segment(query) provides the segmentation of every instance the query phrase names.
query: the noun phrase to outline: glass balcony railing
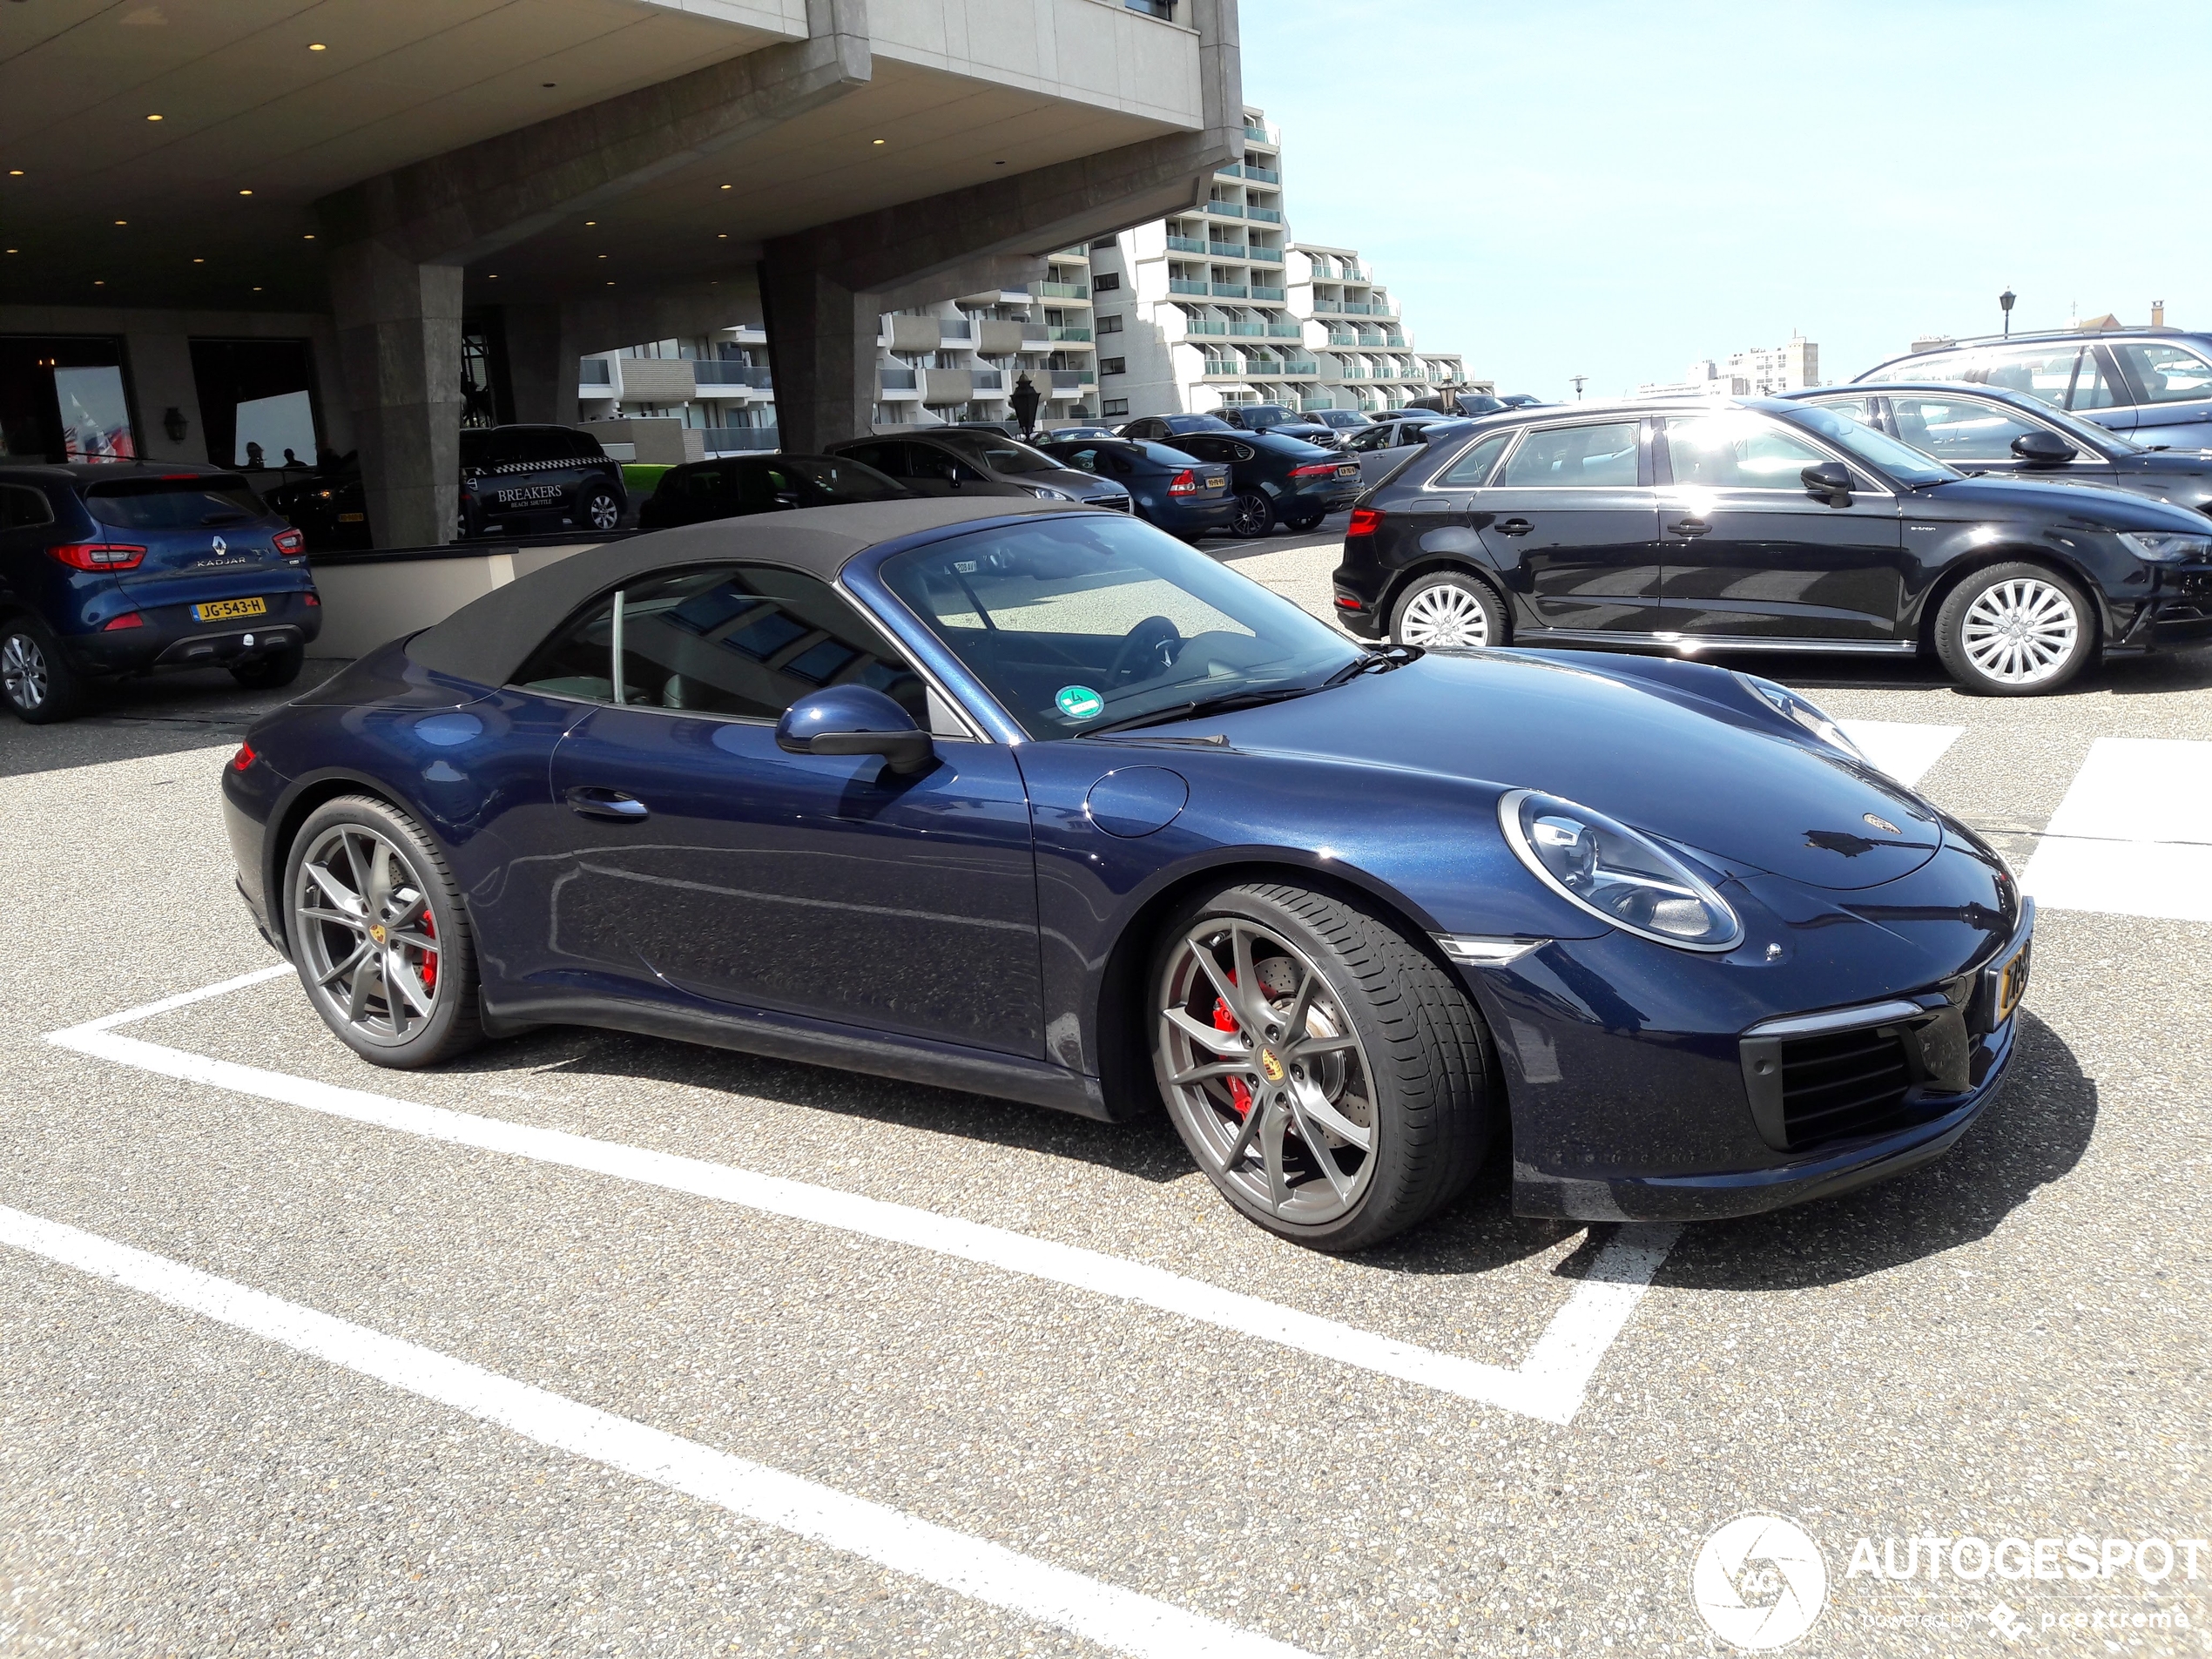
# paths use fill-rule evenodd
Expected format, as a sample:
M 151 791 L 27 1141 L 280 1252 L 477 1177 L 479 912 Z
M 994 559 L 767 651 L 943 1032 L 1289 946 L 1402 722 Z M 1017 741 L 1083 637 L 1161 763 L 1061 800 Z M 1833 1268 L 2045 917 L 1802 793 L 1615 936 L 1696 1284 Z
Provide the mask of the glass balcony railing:
M 1279 265 L 1284 262 L 1282 250 L 1251 244 L 1247 249 L 1248 256 L 1251 260 Z
M 1294 322 L 1271 322 L 1264 326 L 1266 335 L 1272 338 L 1302 339 L 1302 326 Z
M 604 359 L 587 359 L 581 361 L 579 367 L 579 384 L 585 386 L 612 386 L 611 364 Z
M 1332 346 L 1352 346 L 1360 343 L 1359 338 L 1354 333 L 1332 330 L 1327 334 L 1326 340 L 1327 343 Z
M 777 426 L 743 428 L 706 428 L 702 429 L 703 446 L 707 455 L 715 455 L 745 452 L 770 452 L 779 448 L 779 432 Z
M 1053 326 L 1048 330 L 1050 340 L 1057 341 L 1090 341 L 1093 338 L 1093 331 L 1087 327 Z
M 1022 345 L 1023 351 L 1039 349 L 1046 346 L 1053 336 L 1051 330 L 1046 325 L 1024 323 L 1022 327 Z
M 1284 374 L 1301 377 L 1318 376 L 1319 371 L 1318 362 L 1313 361 L 1285 361 L 1279 365 L 1280 370 Z
M 1244 216 L 1249 219 L 1274 224 L 1282 223 L 1283 216 L 1279 210 L 1256 206 L 1247 206 L 1242 210 Z
M 1206 212 L 1218 216 L 1239 218 L 1245 217 L 1246 210 L 1241 204 L 1210 199 L 1204 206 Z
M 1215 171 L 1219 177 L 1239 178 L 1243 176 L 1243 170 L 1238 162 L 1227 162 L 1217 166 Z
M 1280 181 L 1279 172 L 1248 162 L 1243 165 L 1242 172 L 1244 177 L 1253 181 L 1277 185 Z
M 1004 389 L 1003 371 L 985 369 L 970 370 L 972 388 L 977 392 L 997 392 Z
M 1247 285 L 1217 282 L 1211 284 L 1211 293 L 1216 297 L 1242 299 L 1248 297 Z
M 1096 383 L 1096 377 L 1095 369 L 1050 370 L 1052 389 L 1056 392 L 1079 391 Z
M 719 360 L 698 360 L 694 362 L 694 383 L 700 387 L 717 386 L 744 387 L 759 389 L 771 389 L 772 386 L 772 370 L 768 368 Z
M 1048 281 L 1035 284 L 1036 292 L 1042 298 L 1081 299 L 1089 298 L 1089 291 L 1087 284 Z
M 911 390 L 918 388 L 918 371 L 911 368 L 882 368 L 879 372 L 880 386 L 885 390 Z
M 1169 286 L 1170 294 L 1180 294 L 1203 296 L 1208 295 L 1210 292 L 1209 285 L 1203 281 L 1181 278 L 1170 278 Z
M 1262 142 L 1272 142 L 1264 126 L 1247 124 L 1244 130 L 1247 138 Z
M 1228 325 L 1228 332 L 1231 336 L 1250 337 L 1265 337 L 1267 330 L 1266 325 L 1255 321 L 1232 320 Z
M 1247 247 L 1242 244 L 1209 241 L 1205 250 L 1211 255 L 1242 260 L 1246 256 Z
M 941 339 L 968 341 L 973 336 L 973 325 L 971 321 L 940 319 Z
M 1222 335 L 1228 333 L 1229 326 L 1226 321 L 1219 319 L 1192 318 L 1185 320 L 1185 335 Z
M 1254 285 L 1250 287 L 1250 297 L 1254 300 L 1280 303 L 1286 302 L 1286 290 L 1280 288 Z
M 1171 252 L 1197 254 L 1204 254 L 1207 250 L 1207 244 L 1198 239 L 1173 235 L 1169 235 L 1166 239 L 1167 247 Z
M 1208 376 L 1244 375 L 1246 372 L 1245 362 L 1240 359 L 1207 358 L 1204 362 L 1204 372 Z

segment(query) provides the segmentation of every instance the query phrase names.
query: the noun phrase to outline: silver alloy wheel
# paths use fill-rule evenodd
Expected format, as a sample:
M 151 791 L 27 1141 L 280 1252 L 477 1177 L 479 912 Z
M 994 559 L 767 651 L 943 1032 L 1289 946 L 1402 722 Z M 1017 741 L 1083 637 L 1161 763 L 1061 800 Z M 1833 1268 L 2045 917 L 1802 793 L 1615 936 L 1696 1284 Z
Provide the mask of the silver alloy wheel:
M 1479 596 L 1459 583 L 1440 583 L 1417 592 L 1407 604 L 1396 631 L 1398 644 L 1440 648 L 1482 648 L 1490 644 L 1488 615 Z
M 0 689 L 12 705 L 26 712 L 35 712 L 45 704 L 51 690 L 51 670 L 37 641 L 24 631 L 10 633 L 0 645 Z
M 423 883 L 407 853 L 376 830 L 360 824 L 338 824 L 319 836 L 300 865 L 292 901 L 292 933 L 314 992 L 329 1016 L 351 1027 L 365 1042 L 392 1048 L 411 1040 L 436 1010 L 442 990 L 442 951 Z
M 2008 685 L 2030 685 L 2054 678 L 2071 657 L 2080 633 L 2080 619 L 2071 597 L 2054 583 L 2031 577 L 2013 577 L 1995 583 L 1973 600 L 1960 623 L 1961 646 L 1975 668 L 1993 680 Z
M 1318 968 L 1294 946 L 1254 922 L 1211 917 L 1190 928 L 1171 955 L 1159 993 L 1165 1093 L 1214 1177 L 1235 1187 L 1246 1200 L 1285 1222 L 1317 1225 L 1339 1219 L 1357 1207 L 1372 1180 L 1376 1118 L 1372 1069 L 1339 996 Z
M 603 531 L 612 530 L 619 525 L 620 509 L 611 496 L 604 494 L 595 494 L 587 503 L 587 515 L 593 529 Z

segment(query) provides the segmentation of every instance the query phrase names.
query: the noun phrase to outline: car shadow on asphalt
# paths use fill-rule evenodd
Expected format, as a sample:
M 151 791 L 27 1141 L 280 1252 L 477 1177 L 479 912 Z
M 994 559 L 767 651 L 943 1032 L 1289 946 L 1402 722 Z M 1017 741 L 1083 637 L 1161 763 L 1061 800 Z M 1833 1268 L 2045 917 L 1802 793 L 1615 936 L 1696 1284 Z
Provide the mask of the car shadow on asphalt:
M 253 721 L 348 666 L 349 658 L 308 659 L 295 684 L 278 691 L 252 691 L 242 688 L 223 670 L 189 671 L 111 684 L 97 684 L 89 689 L 86 709 L 76 719 L 49 725 L 30 725 L 0 712 L 0 778 L 17 777 L 237 744 Z
M 1838 1284 L 1899 1267 L 1989 1237 L 2038 1190 L 2072 1172 L 2090 1143 L 2099 1110 L 2099 1091 L 2059 1035 L 2031 1013 L 2023 1010 L 2013 1069 L 1999 1096 L 1948 1154 L 1902 1176 L 1831 1198 L 1749 1217 L 1691 1226 L 1659 1274 L 1658 1284 L 1680 1288 L 1784 1292 Z

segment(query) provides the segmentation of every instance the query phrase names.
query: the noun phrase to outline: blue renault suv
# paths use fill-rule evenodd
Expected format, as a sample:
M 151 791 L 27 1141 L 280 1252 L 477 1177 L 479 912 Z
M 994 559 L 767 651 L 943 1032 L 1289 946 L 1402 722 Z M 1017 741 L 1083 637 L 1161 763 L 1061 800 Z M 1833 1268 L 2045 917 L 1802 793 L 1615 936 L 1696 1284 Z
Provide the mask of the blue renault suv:
M 36 725 L 67 719 L 78 710 L 89 682 L 171 668 L 223 666 L 248 688 L 278 688 L 295 679 L 320 625 L 320 603 L 307 566 L 302 535 L 264 504 L 240 474 L 207 466 L 77 463 L 0 465 L 0 696 L 18 718 Z

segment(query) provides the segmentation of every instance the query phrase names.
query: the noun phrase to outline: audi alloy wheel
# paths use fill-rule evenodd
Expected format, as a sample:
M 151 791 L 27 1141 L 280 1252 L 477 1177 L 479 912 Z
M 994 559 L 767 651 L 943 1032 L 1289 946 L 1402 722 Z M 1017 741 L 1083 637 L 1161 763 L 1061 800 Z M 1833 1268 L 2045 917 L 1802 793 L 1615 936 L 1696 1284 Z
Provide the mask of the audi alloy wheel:
M 2081 592 L 2056 572 L 2038 565 L 2013 563 L 1973 574 L 1952 592 L 1940 610 L 1937 624 L 1937 650 L 1946 668 L 1966 688 L 1993 695 L 2035 694 L 2057 689 L 2082 668 L 2093 651 L 2094 614 Z
M 1506 621 L 1502 606 L 1487 585 L 1475 579 L 1446 571 L 1420 578 L 1406 590 L 1393 608 L 1390 635 L 1395 643 L 1430 649 L 1480 649 L 1505 644 Z

